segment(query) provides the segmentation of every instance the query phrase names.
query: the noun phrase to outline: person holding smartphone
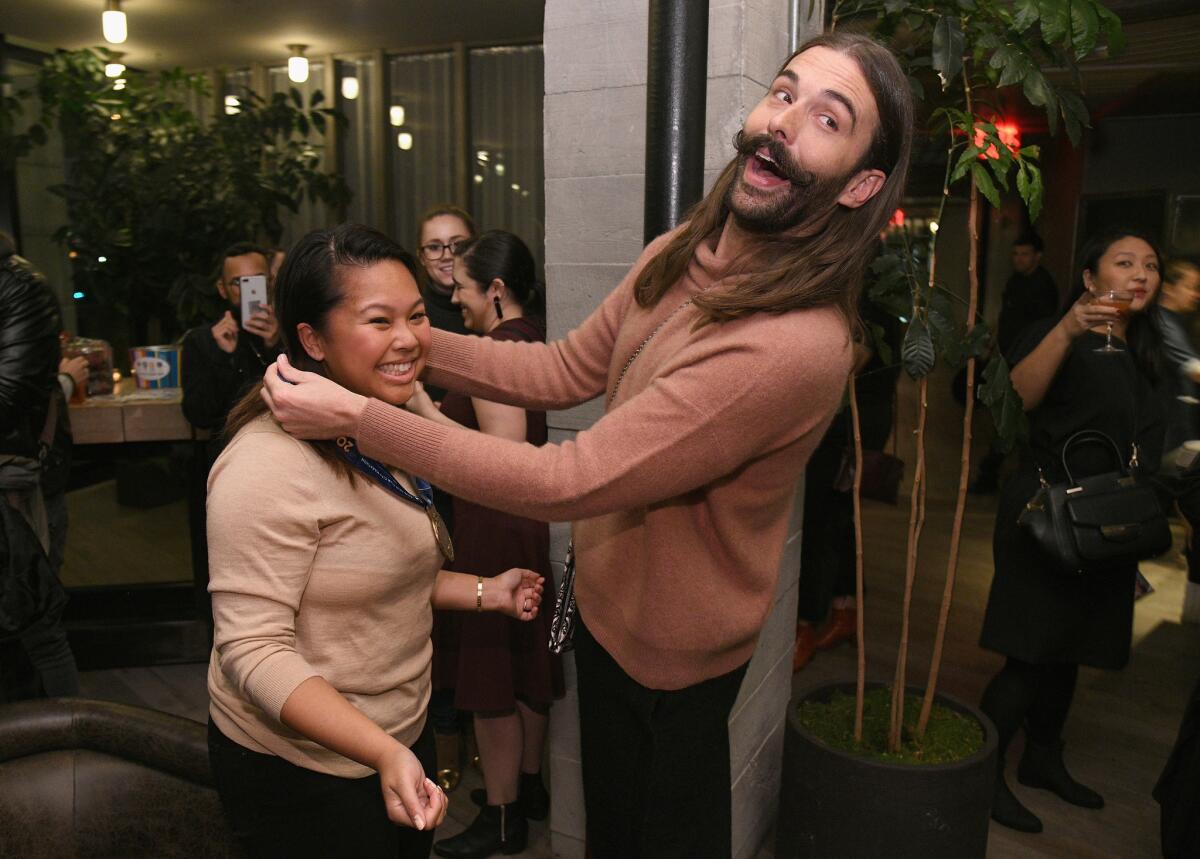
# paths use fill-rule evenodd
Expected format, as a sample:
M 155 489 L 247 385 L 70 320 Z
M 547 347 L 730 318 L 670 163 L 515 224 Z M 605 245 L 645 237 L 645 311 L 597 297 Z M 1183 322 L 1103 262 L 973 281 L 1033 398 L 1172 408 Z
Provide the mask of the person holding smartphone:
M 185 334 L 181 359 L 184 415 L 195 428 L 211 431 L 214 437 L 209 445 L 208 463 L 214 462 L 222 446 L 221 433 L 230 410 L 246 391 L 261 379 L 263 371 L 279 353 L 279 326 L 267 297 L 269 265 L 266 251 L 250 242 L 233 244 L 222 253 L 214 274 L 217 292 L 227 304 L 224 314 L 215 323 L 198 326 Z

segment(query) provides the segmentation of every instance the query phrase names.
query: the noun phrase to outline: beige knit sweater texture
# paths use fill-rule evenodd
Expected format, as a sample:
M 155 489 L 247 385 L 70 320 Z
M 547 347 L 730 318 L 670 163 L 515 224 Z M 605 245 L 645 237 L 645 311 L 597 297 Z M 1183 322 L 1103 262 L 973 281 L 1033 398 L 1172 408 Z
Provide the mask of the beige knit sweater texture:
M 291 693 L 308 677 L 322 676 L 364 714 L 406 746 L 415 742 L 423 729 L 429 693 L 432 613 L 429 599 L 442 559 L 425 512 L 369 479 L 358 475 L 352 483 L 322 460 L 308 443 L 293 439 L 268 415 L 242 428 L 219 457 L 209 476 L 207 511 L 214 640 L 208 676 L 211 719 L 226 736 L 254 752 L 276 755 L 298 766 L 343 777 L 366 777 L 372 770 L 314 743 L 279 723 L 280 712 Z M 397 472 L 402 485 L 412 491 L 411 479 Z
M 853 357 L 847 321 L 832 307 L 763 314 L 697 327 L 699 313 L 693 305 L 675 313 L 685 299 L 711 287 L 719 289 L 727 263 L 716 256 L 715 241 L 700 248 L 685 274 L 651 309 L 637 306 L 632 289 L 637 272 L 664 244 L 664 236 L 652 243 L 618 286 L 582 324 L 557 343 L 517 343 L 434 332 L 427 376 L 429 382 L 475 396 L 537 410 L 565 409 L 612 392 L 630 358 L 647 336 L 674 312 L 628 369 L 602 419 L 567 442 L 538 447 L 441 425 L 371 400 L 361 416 L 357 438 L 364 453 L 425 477 L 454 495 L 531 518 L 572 522 L 577 562 L 576 593 L 580 614 L 596 639 L 635 680 L 652 689 L 679 689 L 732 670 L 750 659 L 773 600 L 797 481 L 840 403 Z

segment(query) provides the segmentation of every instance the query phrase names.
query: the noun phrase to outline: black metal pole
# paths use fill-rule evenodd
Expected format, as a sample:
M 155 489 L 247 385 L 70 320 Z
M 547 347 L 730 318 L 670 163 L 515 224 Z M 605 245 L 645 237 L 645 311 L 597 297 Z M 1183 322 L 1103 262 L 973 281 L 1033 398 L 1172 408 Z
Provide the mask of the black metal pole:
M 647 99 L 644 239 L 646 243 L 679 224 L 688 208 L 701 198 L 703 189 L 709 0 L 650 0 Z

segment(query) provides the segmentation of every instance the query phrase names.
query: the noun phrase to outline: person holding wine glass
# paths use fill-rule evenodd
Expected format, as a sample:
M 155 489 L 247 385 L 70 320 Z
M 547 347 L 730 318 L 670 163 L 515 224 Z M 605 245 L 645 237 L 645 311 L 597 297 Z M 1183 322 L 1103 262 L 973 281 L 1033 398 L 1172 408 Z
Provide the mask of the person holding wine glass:
M 999 730 L 999 764 L 991 817 L 999 823 L 1025 832 L 1041 832 L 1043 823 L 1012 793 L 1004 777 L 1005 751 L 1019 728 L 1025 727 L 1026 745 L 1017 771 L 1020 784 L 1051 791 L 1070 804 L 1098 810 L 1105 803 L 1099 793 L 1075 780 L 1064 765 L 1062 736 L 1080 665 L 1109 669 L 1124 668 L 1130 653 L 1136 564 L 1074 577 L 1065 576 L 1018 522 L 1019 515 L 1039 487 L 1039 474 L 1052 484 L 1066 479 L 1061 462 L 1064 443 L 1079 430 L 1098 430 L 1113 440 L 1125 460 L 1133 457 L 1147 474 L 1156 471 L 1163 451 L 1164 409 L 1155 387 L 1163 372 L 1163 348 L 1157 313 L 1152 313 L 1160 285 L 1161 257 L 1151 240 L 1126 229 L 1090 238 L 1081 252 L 1081 282 L 1062 315 L 1030 326 L 1013 347 L 1011 379 L 1029 417 L 1029 438 L 1018 468 L 1001 491 L 994 533 L 994 573 L 981 636 L 981 646 L 1006 656 L 1005 666 L 990 681 L 980 705 Z M 1070 467 L 1075 478 L 1114 470 L 1113 451 L 1096 444 L 1073 449 Z

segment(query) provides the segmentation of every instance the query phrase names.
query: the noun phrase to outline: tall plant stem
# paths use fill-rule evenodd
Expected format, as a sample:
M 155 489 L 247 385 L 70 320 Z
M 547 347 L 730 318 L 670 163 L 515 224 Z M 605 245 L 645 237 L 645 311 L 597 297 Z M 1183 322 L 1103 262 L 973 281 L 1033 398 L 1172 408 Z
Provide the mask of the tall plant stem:
M 918 737 L 924 736 L 931 713 L 944 651 L 945 635 L 955 586 L 970 469 L 970 458 L 972 443 L 972 424 L 975 398 L 974 394 L 976 361 L 974 356 L 969 356 L 966 369 L 966 400 L 964 412 L 960 461 L 960 473 L 947 564 L 946 576 L 926 687 L 916 731 Z M 967 334 L 975 327 L 979 292 L 978 267 L 979 240 L 978 227 L 980 205 L 978 188 L 972 176 L 970 190 L 968 229 L 969 233 L 969 296 L 967 316 Z M 965 62 L 963 73 L 967 113 L 972 114 L 972 90 Z
M 863 535 L 861 503 L 861 487 L 863 464 L 863 454 L 860 419 L 856 393 L 856 376 L 852 370 L 849 380 L 849 394 L 852 422 L 855 464 L 852 495 L 853 503 L 853 517 L 855 532 L 855 581 L 857 664 L 855 719 L 854 726 L 854 738 L 856 743 L 862 743 L 863 720 L 865 696 L 866 667 L 864 611 L 864 574 Z
M 916 436 L 917 456 L 910 505 L 905 586 L 903 598 L 901 632 L 891 702 L 891 720 L 888 742 L 889 752 L 899 752 L 902 733 L 907 655 L 912 597 L 916 571 L 920 534 L 923 526 L 925 502 L 924 484 L 925 480 L 925 443 L 924 436 L 928 409 L 927 402 L 928 376 L 922 376 L 918 383 L 918 418 Z

